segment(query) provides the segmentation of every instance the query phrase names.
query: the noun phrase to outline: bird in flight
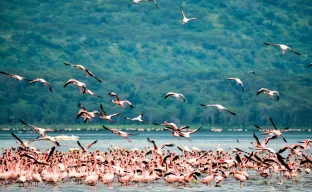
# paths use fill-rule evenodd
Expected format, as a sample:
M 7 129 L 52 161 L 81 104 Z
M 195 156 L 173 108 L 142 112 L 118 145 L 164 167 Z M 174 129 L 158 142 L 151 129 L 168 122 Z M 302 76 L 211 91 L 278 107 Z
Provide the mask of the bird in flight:
M 202 106 L 213 106 L 218 108 L 221 113 L 222 110 L 226 110 L 228 112 L 233 115 L 235 115 L 237 114 L 229 110 L 223 106 L 219 104 L 199 104 Z
M 80 92 L 85 93 L 85 92 L 87 88 L 86 89 L 86 84 L 79 81 L 75 79 L 70 79 L 65 83 L 64 88 L 68 85 L 72 83 L 73 84 L 77 86 L 79 88 Z
M 187 18 L 185 15 L 184 10 L 183 12 L 181 5 L 180 7 L 180 11 L 183 17 L 182 24 L 186 24 L 187 23 L 191 20 L 196 20 L 200 18 L 202 17 L 198 17 L 194 18 L 195 17 L 191 18 Z
M 64 62 L 65 65 L 74 67 L 81 70 L 86 72 L 88 78 L 88 76 L 90 76 L 95 78 L 98 82 L 102 83 L 102 81 L 98 78 L 86 68 L 84 66 L 75 64 L 71 64 L 66 62 Z
M 185 98 L 183 94 L 171 92 L 169 92 L 165 95 L 164 99 L 165 99 L 170 96 L 175 98 L 178 99 L 181 97 L 183 100 L 183 102 L 185 102 Z
M 46 136 L 46 132 L 59 132 L 59 131 L 51 129 L 52 128 L 45 128 L 47 129 L 37 127 L 26 123 L 24 121 L 20 120 L 21 123 L 27 126 L 32 128 L 32 129 L 36 131 L 42 136 Z
M 134 108 L 131 102 L 127 100 L 120 100 L 117 94 L 113 92 L 112 92 L 107 95 L 112 96 L 116 96 L 116 101 L 112 100 L 111 100 L 113 103 L 122 107 L 125 108 L 125 104 L 128 104 L 130 108 Z
M 110 131 L 114 134 L 116 134 L 120 136 L 125 138 L 128 142 L 132 142 L 131 141 L 128 137 L 129 135 L 131 136 L 135 136 L 140 134 L 134 134 L 127 132 L 120 131 L 115 129 L 110 129 L 107 127 L 103 125 L 103 128 Z
M 279 101 L 280 97 L 279 92 L 277 91 L 272 91 L 266 88 L 262 88 L 259 90 L 258 91 L 256 95 L 258 95 L 263 92 L 265 94 L 269 95 L 271 99 L 272 98 L 274 101 L 274 96 L 276 93 L 277 97 L 277 101 Z
M 289 50 L 298 55 L 302 55 L 300 53 L 296 52 L 291 48 L 285 45 L 281 44 L 274 44 L 266 43 L 264 42 L 265 45 L 275 46 L 279 46 L 282 50 L 282 54 L 285 54 L 286 50 Z
M 30 81 L 29 84 L 32 84 L 38 82 L 43 83 L 46 87 L 47 85 L 50 91 L 51 92 L 52 92 L 52 88 L 51 87 L 47 81 L 41 78 L 37 78 L 35 79 Z
M 25 78 L 18 75 L 11 74 L 0 71 L 1 74 L 7 75 L 14 79 L 18 80 L 19 82 L 20 80 L 20 84 L 23 80 L 30 81 L 32 80 L 30 80 Z
M 114 116 L 118 116 L 123 113 L 117 113 L 109 115 L 107 115 L 103 108 L 102 104 L 101 103 L 100 108 L 102 112 L 99 116 L 99 118 L 104 119 L 110 121 L 114 121 L 110 118 Z
M 243 93 L 244 91 L 244 87 L 242 81 L 238 78 L 228 78 L 228 80 L 235 80 L 238 87 L 238 85 L 240 85 L 242 89 Z

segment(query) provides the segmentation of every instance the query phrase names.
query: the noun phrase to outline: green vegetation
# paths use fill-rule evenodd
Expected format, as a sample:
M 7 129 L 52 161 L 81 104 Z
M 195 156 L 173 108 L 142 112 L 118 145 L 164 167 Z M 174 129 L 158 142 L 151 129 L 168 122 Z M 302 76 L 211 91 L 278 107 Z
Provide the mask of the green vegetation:
M 293 1 L 245 0 L 223 1 L 219 0 L 157 1 L 160 9 L 156 9 L 152 2 L 131 5 L 131 0 L 104 0 L 74 1 L 52 0 L 27 0 L 21 1 L 12 0 L 0 2 L 0 71 L 16 74 L 32 79 L 39 77 L 47 80 L 52 85 L 53 95 L 49 92 L 48 88 L 41 85 L 21 83 L 4 75 L 0 75 L 0 125 L 20 125 L 19 118 L 31 124 L 68 125 L 84 126 L 81 120 L 75 120 L 79 109 L 77 104 L 82 103 L 89 111 L 98 110 L 101 103 L 107 113 L 124 112 L 122 116 L 117 118 L 117 124 L 128 124 L 124 117 L 134 117 L 143 112 L 147 121 L 160 123 L 165 120 L 185 125 L 202 124 L 206 127 L 212 125 L 218 127 L 249 127 L 255 124 L 268 125 L 270 115 L 279 127 L 312 127 L 312 115 L 312 68 L 305 68 L 312 60 L 309 55 L 312 51 L 312 2 L 308 0 L 299 0 Z M 105 98 L 101 99 L 88 95 L 82 95 L 76 86 L 70 85 L 64 89 L 63 86 L 70 77 L 86 83 L 89 89 Z M 112 104 L 107 94 L 113 91 L 120 95 L 120 99 L 129 99 L 135 107 L 133 110 L 120 108 Z M 104 82 L 99 84 L 95 79 L 86 76 L 82 71 L 63 65 L 65 61 L 84 65 Z M 280 91 L 281 98 L 279 102 L 273 101 L 266 95 L 256 96 L 256 91 L 262 87 Z M 216 108 L 202 108 L 199 103 L 220 103 L 235 112 L 238 116 L 232 116 L 225 112 L 219 113 Z M 299 57 L 288 50 L 284 56 L 278 47 L 264 46 L 263 42 L 279 43 L 286 44 L 303 55 Z M 185 25 L 181 25 L 182 17 L 179 11 L 180 3 L 188 17 L 204 16 L 200 20 L 192 21 Z M 169 98 L 164 101 L 163 97 L 169 91 L 183 93 L 187 100 L 185 104 L 180 100 Z M 245 94 L 232 82 L 224 80 L 229 77 L 239 77 L 245 85 Z M 98 119 L 95 124 L 108 123 Z M 247 72 L 254 69 L 256 76 Z

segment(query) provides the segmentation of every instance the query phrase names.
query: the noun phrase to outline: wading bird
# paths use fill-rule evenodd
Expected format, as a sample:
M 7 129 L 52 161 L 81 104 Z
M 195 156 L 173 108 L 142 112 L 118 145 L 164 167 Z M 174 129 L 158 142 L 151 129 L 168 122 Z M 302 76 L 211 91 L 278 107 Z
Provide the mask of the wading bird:
M 115 96 L 116 97 L 116 101 L 112 100 L 111 100 L 113 103 L 122 107 L 125 108 L 125 104 L 127 104 L 131 107 L 129 108 L 134 108 L 131 102 L 127 100 L 120 100 L 117 94 L 113 92 L 112 92 L 107 95 L 111 96 Z
M 50 128 L 45 128 L 47 129 L 37 127 L 26 123 L 24 121 L 20 120 L 21 123 L 27 126 L 32 128 L 32 129 L 36 131 L 42 136 L 46 136 L 46 133 L 44 132 L 59 132 L 56 130 L 54 130 Z
M 30 81 L 32 80 L 30 80 L 25 78 L 17 75 L 10 74 L 0 71 L 1 74 L 7 75 L 14 79 L 18 80 L 19 82 L 20 80 L 20 84 L 23 80 Z
M 235 80 L 236 82 L 237 87 L 239 84 L 241 86 L 243 93 L 244 91 L 244 87 L 242 81 L 238 78 L 228 78 L 228 80 Z
M 65 65 L 71 66 L 84 71 L 86 72 L 87 78 L 89 76 L 94 77 L 97 81 L 101 83 L 102 81 L 96 77 L 93 73 L 90 73 L 92 72 L 88 70 L 88 69 L 81 65 L 72 64 L 64 62 Z
M 35 79 L 30 81 L 29 84 L 32 84 L 38 82 L 43 83 L 46 87 L 47 85 L 50 91 L 51 92 L 52 92 L 52 88 L 51 87 L 47 81 L 41 78 L 37 78 Z
M 263 92 L 263 93 L 268 95 L 268 96 L 274 100 L 274 96 L 276 93 L 277 97 L 277 101 L 279 101 L 280 97 L 279 92 L 277 91 L 272 91 L 266 88 L 261 88 L 257 93 L 256 95 L 258 95 Z
M 279 46 L 282 50 L 282 54 L 285 54 L 285 52 L 287 49 L 292 51 L 294 53 L 298 55 L 302 55 L 299 53 L 294 51 L 294 50 L 287 46 L 282 44 L 274 44 L 266 43 L 264 42 L 265 45 L 275 46 Z
M 114 121 L 111 119 L 111 117 L 118 116 L 123 113 L 114 113 L 116 114 L 107 115 L 103 108 L 102 104 L 101 103 L 100 108 L 102 112 L 99 117 L 102 119 L 110 121 Z
M 202 17 L 191 18 L 187 18 L 185 15 L 184 10 L 183 12 L 181 5 L 180 7 L 180 11 L 183 17 L 182 24 L 186 24 L 187 23 L 191 20 L 196 20 Z
M 128 120 L 140 122 L 144 122 L 142 119 L 143 115 L 143 113 L 138 116 L 134 118 L 131 118 L 127 117 L 124 119 Z M 149 124 L 150 123 L 146 122 L 145 123 Z
M 95 96 L 99 98 L 103 98 L 103 97 L 96 94 L 90 90 L 86 88 L 85 91 L 85 93 L 91 95 Z
M 217 104 L 199 104 L 202 106 L 213 106 L 218 108 L 220 112 L 223 110 L 225 110 L 231 114 L 234 115 L 236 115 L 236 113 L 232 112 L 226 108 L 221 105 Z
M 128 142 L 132 142 L 131 141 L 128 137 L 129 136 L 135 136 L 140 134 L 134 134 L 126 132 L 115 130 L 117 129 L 110 129 L 106 127 L 103 125 L 103 128 L 110 131 L 114 134 L 116 134 L 120 136 L 125 138 Z
M 97 143 L 98 140 L 95 140 L 95 141 L 89 144 L 85 147 L 82 146 L 78 140 L 77 143 L 79 146 L 83 151 L 84 152 L 88 152 L 88 149 L 93 145 L 96 143 Z
M 182 101 L 185 102 L 185 98 L 183 94 L 176 93 L 172 92 L 168 92 L 165 96 L 164 99 L 165 99 L 170 96 L 175 97 L 173 98 L 179 99 L 180 97 L 184 100 Z
M 87 88 L 86 89 L 86 84 L 79 81 L 75 79 L 70 79 L 65 83 L 64 88 L 68 85 L 70 84 L 74 84 L 75 85 L 79 88 L 80 92 L 85 93 L 85 92 Z
M 287 141 L 282 133 L 283 132 L 284 132 L 288 131 L 288 127 L 285 128 L 280 130 L 277 129 L 276 126 L 273 121 L 271 117 L 270 116 L 270 121 L 272 124 L 274 128 L 275 129 L 271 129 L 265 130 L 260 127 L 256 125 L 253 125 L 261 131 L 263 132 L 262 135 L 267 135 L 280 137 L 281 136 L 286 143 Z

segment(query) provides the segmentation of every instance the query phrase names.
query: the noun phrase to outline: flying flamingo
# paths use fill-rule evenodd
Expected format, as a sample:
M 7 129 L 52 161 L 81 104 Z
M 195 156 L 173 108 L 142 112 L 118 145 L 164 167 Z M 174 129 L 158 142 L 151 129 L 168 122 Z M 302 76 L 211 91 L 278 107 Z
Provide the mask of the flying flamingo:
M 71 66 L 86 72 L 88 78 L 88 76 L 90 76 L 95 78 L 98 82 L 102 83 L 102 81 L 96 77 L 93 73 L 90 73 L 92 72 L 88 70 L 88 69 L 81 65 L 72 64 L 64 62 L 65 65 Z
M 122 107 L 125 108 L 125 104 L 127 104 L 131 107 L 129 108 L 133 108 L 133 106 L 131 102 L 127 100 L 123 100 L 121 101 L 116 93 L 112 92 L 107 95 L 112 96 L 116 96 L 116 101 L 112 100 L 111 100 L 113 103 Z
M 32 80 L 30 80 L 25 78 L 18 75 L 10 74 L 0 71 L 1 74 L 7 75 L 14 79 L 18 80 L 19 82 L 20 80 L 20 84 L 23 80 L 30 81 Z
M 134 134 L 126 132 L 120 131 L 114 129 L 110 129 L 106 127 L 103 125 L 103 128 L 110 131 L 114 134 L 116 134 L 120 136 L 125 138 L 128 142 L 132 142 L 131 141 L 128 137 L 129 136 L 135 136 L 140 134 Z
M 46 86 L 48 86 L 48 87 L 51 93 L 52 91 L 52 89 L 49 83 L 45 80 L 41 78 L 37 78 L 35 79 L 30 81 L 29 84 L 32 84 L 37 82 L 42 83 Z
M 282 50 L 282 54 L 285 54 L 286 50 L 289 50 L 298 55 L 302 55 L 299 53 L 294 51 L 294 50 L 287 46 L 282 44 L 274 44 L 266 43 L 264 42 L 265 45 L 275 46 L 279 46 Z

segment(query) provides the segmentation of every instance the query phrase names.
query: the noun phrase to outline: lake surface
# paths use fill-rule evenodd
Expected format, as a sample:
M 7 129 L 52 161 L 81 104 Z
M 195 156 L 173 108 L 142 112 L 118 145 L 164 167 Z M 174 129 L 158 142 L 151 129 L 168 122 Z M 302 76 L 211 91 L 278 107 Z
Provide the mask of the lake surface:
M 204 131 L 198 132 L 191 136 L 192 142 L 183 139 L 179 140 L 173 137 L 167 132 L 157 132 L 153 131 L 149 132 L 139 132 L 141 135 L 129 137 L 133 142 L 128 142 L 122 138 L 104 131 L 71 131 L 73 132 L 52 133 L 48 135 L 56 136 L 61 134 L 70 135 L 74 135 L 79 136 L 82 144 L 85 145 L 95 140 L 99 140 L 98 143 L 91 147 L 90 151 L 98 150 L 105 151 L 112 145 L 130 149 L 135 148 L 143 149 L 146 146 L 152 146 L 146 141 L 147 136 L 156 141 L 158 145 L 165 143 L 171 142 L 178 146 L 185 145 L 191 149 L 194 145 L 201 150 L 216 150 L 219 143 L 223 149 L 229 151 L 231 147 L 236 147 L 243 150 L 252 151 L 247 147 L 252 147 L 251 142 L 255 140 L 252 136 L 253 132 L 223 132 L 219 133 Z M 6 187 L 1 186 L 0 190 L 17 190 L 18 188 L 22 191 L 31 191 L 35 189 L 39 191 L 49 190 L 50 191 L 139 191 L 216 191 L 303 191 L 311 191 L 312 183 L 312 175 L 307 175 L 303 172 L 298 179 L 299 183 L 295 184 L 291 181 L 287 181 L 282 184 L 281 181 L 276 181 L 276 175 L 268 179 L 261 178 L 255 171 L 248 171 L 252 178 L 246 182 L 244 187 L 241 188 L 238 182 L 231 178 L 226 179 L 223 183 L 221 187 L 207 186 L 200 183 L 193 183 L 191 187 L 176 187 L 168 186 L 162 180 L 157 183 L 153 183 L 149 186 L 144 187 L 130 186 L 119 186 L 116 181 L 112 187 L 108 187 L 100 183 L 96 186 L 92 187 L 85 185 L 78 185 L 74 182 L 60 184 L 55 187 L 41 183 L 38 188 L 29 186 L 24 188 L 19 188 L 17 184 Z M 289 144 L 296 143 L 305 139 L 312 139 L 312 132 L 288 132 L 284 134 Z M 0 148 L 7 148 L 13 146 L 17 146 L 15 139 L 11 136 L 10 131 L 0 131 Z M 70 148 L 78 148 L 76 141 L 59 141 L 61 147 L 56 149 L 66 151 Z M 271 140 L 267 146 L 277 150 L 286 144 L 280 137 L 278 140 Z M 51 142 L 38 141 L 33 143 L 33 146 L 42 150 L 54 146 Z M 13 131 L 23 140 L 36 138 L 38 134 Z M 264 139 L 260 132 L 256 131 L 260 141 Z M 170 149 L 179 152 L 176 147 Z M 135 130 L 130 132 L 138 133 Z

